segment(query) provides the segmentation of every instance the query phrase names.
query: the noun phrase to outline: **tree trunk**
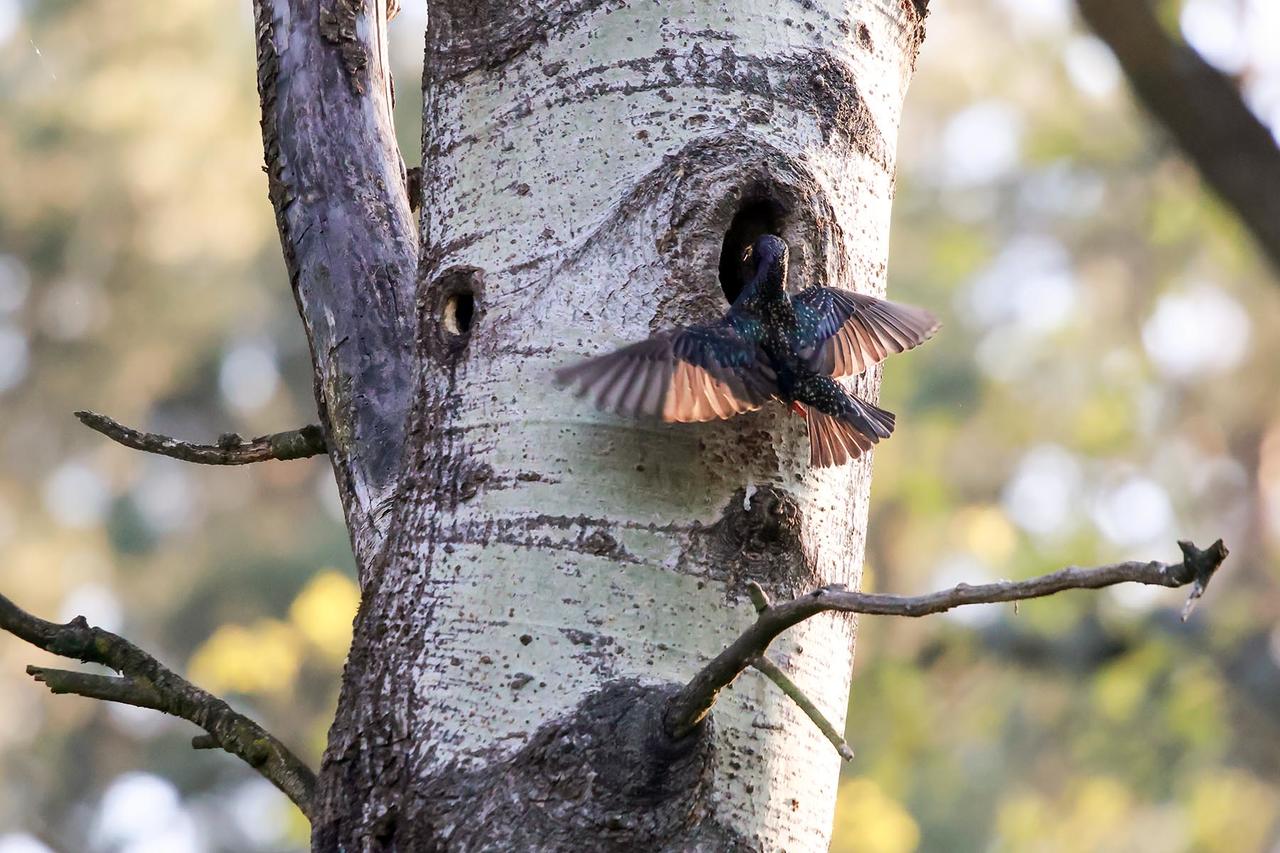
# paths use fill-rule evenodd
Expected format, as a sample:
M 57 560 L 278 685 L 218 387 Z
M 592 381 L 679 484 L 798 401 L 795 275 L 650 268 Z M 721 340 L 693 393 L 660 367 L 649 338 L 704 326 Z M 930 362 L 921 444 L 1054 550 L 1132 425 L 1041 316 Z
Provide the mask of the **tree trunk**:
M 418 375 L 409 419 L 403 382 L 371 401 L 361 389 L 378 385 L 364 362 L 342 363 L 341 352 L 367 353 L 392 326 L 365 311 L 345 314 L 322 348 L 314 330 L 336 320 L 299 297 L 316 352 L 319 396 L 385 408 L 355 421 L 389 425 L 384 442 L 335 429 L 331 404 L 327 416 L 355 535 L 364 593 L 314 811 L 316 850 L 826 849 L 838 775 L 837 754 L 782 693 L 757 674 L 744 674 L 696 733 L 673 742 L 662 723 L 665 699 L 751 620 L 747 580 L 784 599 L 818 583 L 859 583 L 871 464 L 811 471 L 803 428 L 778 408 L 702 426 L 635 423 L 598 413 L 550 384 L 554 367 L 677 324 L 708 320 L 724 311 L 744 245 L 767 229 L 792 246 L 792 288 L 810 282 L 883 293 L 896 133 L 905 90 L 923 31 L 923 1 L 880 4 L 851 0 L 662 4 L 553 0 L 537 3 L 441 0 L 430 5 L 426 53 L 420 253 L 416 282 Z M 309 85 L 326 88 L 321 119 L 380 129 L 384 1 L 277 2 L 260 2 L 260 63 L 274 51 L 281 67 L 263 82 L 265 116 Z M 297 289 L 353 272 L 334 312 L 354 298 L 400 308 L 403 238 L 395 235 L 404 190 L 377 183 L 390 169 L 386 155 L 361 173 L 336 136 L 312 142 L 348 172 L 327 189 L 329 208 L 316 218 L 326 276 L 307 266 L 317 246 L 299 248 L 300 214 L 287 204 L 281 228 Z M 832 617 L 797 626 L 775 648 L 777 659 L 839 726 L 849 687 L 854 625 Z M 392 223 L 386 246 L 331 231 L 343 193 L 379 227 Z M 403 461 L 394 478 L 362 460 L 381 461 L 403 435 Z M 875 397 L 877 372 L 859 380 L 859 392 Z M 388 516 L 369 497 L 395 493 Z M 319 32 L 317 53 L 296 49 Z M 304 181 L 293 193 L 311 205 Z

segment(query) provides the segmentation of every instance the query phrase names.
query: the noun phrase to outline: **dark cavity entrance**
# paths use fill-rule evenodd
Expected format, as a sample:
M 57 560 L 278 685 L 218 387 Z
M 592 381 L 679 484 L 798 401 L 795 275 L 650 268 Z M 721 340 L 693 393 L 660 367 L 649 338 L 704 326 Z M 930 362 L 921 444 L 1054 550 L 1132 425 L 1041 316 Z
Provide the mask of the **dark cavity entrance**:
M 467 345 L 476 324 L 484 314 L 482 273 L 477 267 L 459 266 L 445 271 L 435 283 L 438 324 L 436 333 L 449 352 L 458 353 Z
M 780 204 L 768 198 L 752 197 L 744 200 L 734 217 L 724 238 L 719 264 L 719 277 L 723 292 L 730 304 L 736 299 L 742 289 L 744 282 L 754 271 L 751 265 L 744 261 L 743 255 L 759 236 L 767 233 L 780 234 L 784 218 L 784 210 Z
M 448 296 L 445 303 L 442 320 L 446 332 L 451 335 L 459 337 L 466 337 L 470 333 L 475 307 L 474 295 L 470 292 L 456 292 Z

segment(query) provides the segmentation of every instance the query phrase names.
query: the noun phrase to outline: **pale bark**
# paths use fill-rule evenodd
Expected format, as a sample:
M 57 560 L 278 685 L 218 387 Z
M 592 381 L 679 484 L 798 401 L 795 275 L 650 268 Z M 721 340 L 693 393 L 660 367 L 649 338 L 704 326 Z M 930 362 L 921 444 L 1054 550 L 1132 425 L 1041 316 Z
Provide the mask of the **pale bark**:
M 751 621 L 748 579 L 782 599 L 822 583 L 859 583 L 871 462 L 821 471 L 809 470 L 803 429 L 777 409 L 711 425 L 673 426 L 626 422 L 588 410 L 548 381 L 555 366 L 673 324 L 709 319 L 726 307 L 717 277 L 723 239 L 738 211 L 757 202 L 792 248 L 794 281 L 883 293 L 898 116 L 923 28 L 916 5 L 855 2 L 630 4 L 575 1 L 513 5 L 473 1 L 431 4 L 426 56 L 418 350 L 425 360 L 385 559 L 370 568 L 317 799 L 314 843 L 318 849 L 824 849 L 829 840 L 839 759 L 821 733 L 761 675 L 742 677 L 702 729 L 675 745 L 663 740 L 660 719 L 670 694 Z M 798 625 L 773 648 L 775 657 L 839 726 L 849 689 L 853 623 L 832 618 Z M 453 317 L 460 292 L 476 301 L 469 331 Z M 878 373 L 858 387 L 874 399 Z

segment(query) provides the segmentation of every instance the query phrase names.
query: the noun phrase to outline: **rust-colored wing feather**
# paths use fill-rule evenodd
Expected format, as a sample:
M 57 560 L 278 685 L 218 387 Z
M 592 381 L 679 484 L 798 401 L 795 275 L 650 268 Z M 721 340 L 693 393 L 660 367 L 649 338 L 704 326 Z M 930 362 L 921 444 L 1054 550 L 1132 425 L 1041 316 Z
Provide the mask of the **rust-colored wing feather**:
M 558 384 L 573 387 L 578 395 L 590 399 L 598 408 L 630 416 L 650 416 L 673 422 L 711 421 L 758 409 L 776 393 L 775 377 L 758 346 L 738 334 L 730 325 L 696 326 L 658 335 L 607 354 L 562 368 L 555 374 Z

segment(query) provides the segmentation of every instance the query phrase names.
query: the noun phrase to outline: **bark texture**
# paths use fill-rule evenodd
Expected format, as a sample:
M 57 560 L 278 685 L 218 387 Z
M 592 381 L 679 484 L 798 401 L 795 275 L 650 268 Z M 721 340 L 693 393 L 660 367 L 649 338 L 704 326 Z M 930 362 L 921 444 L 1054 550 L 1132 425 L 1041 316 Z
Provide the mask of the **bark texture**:
M 744 584 L 752 579 L 780 599 L 816 585 L 859 581 L 870 474 L 869 459 L 849 467 L 811 471 L 803 428 L 777 408 L 711 425 L 664 425 L 624 421 L 590 410 L 549 383 L 556 366 L 674 324 L 710 319 L 727 305 L 717 275 L 761 229 L 779 232 L 791 245 L 794 281 L 883 293 L 898 116 L 923 27 L 917 3 L 822 2 L 626 3 L 591 0 L 527 3 L 441 0 L 430 7 L 426 56 L 417 353 L 423 360 L 386 547 L 363 567 L 364 595 L 316 800 L 313 843 L 320 850 L 618 849 L 821 850 L 829 843 L 839 758 L 798 709 L 758 673 L 745 675 L 700 728 L 676 742 L 665 736 L 661 713 L 672 693 L 754 618 Z M 841 723 L 849 685 L 854 625 L 835 618 L 796 626 L 773 653 L 811 698 Z M 366 82 L 352 96 L 371 98 L 372 53 L 338 41 L 340 67 Z M 859 392 L 875 399 L 877 372 L 859 380 Z

